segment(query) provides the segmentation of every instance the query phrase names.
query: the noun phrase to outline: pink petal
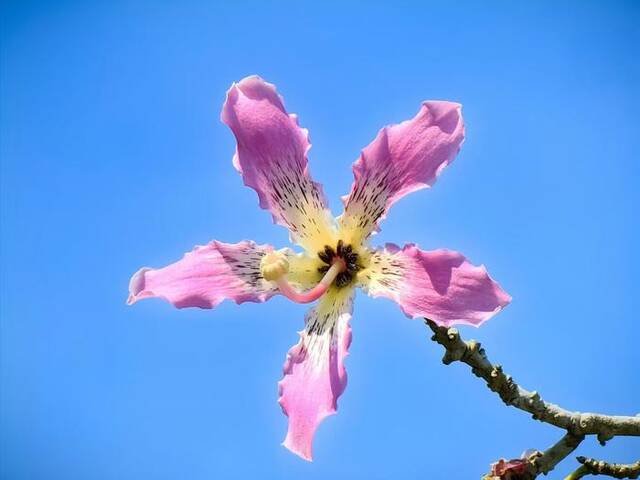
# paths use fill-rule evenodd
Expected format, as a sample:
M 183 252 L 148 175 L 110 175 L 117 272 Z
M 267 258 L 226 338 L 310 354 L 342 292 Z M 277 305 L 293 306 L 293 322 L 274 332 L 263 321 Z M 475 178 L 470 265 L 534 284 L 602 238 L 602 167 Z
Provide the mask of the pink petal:
M 156 297 L 162 298 L 179 308 L 192 307 L 213 308 L 225 299 L 230 299 L 238 303 L 249 301 L 256 302 L 264 302 L 278 291 L 274 283 L 264 280 L 260 271 L 260 263 L 263 256 L 273 248 L 268 245 L 258 245 L 250 241 L 245 241 L 235 244 L 230 244 L 214 241 L 207 245 L 195 247 L 193 251 L 186 253 L 182 259 L 161 269 L 142 268 L 131 277 L 129 289 L 130 293 L 127 303 L 131 305 L 141 299 Z
M 368 267 L 359 273 L 358 277 L 368 294 L 374 297 L 383 296 L 396 301 L 408 317 L 426 317 L 443 326 L 448 326 L 459 323 L 477 326 L 492 317 L 511 301 L 511 297 L 501 289 L 499 285 L 490 278 L 484 266 L 474 266 L 462 255 L 454 251 L 446 250 L 423 251 L 411 244 L 407 245 L 401 250 L 395 245 L 387 244 L 384 249 L 375 251 L 372 255 Z
M 260 77 L 252 76 L 244 79 L 230 88 L 221 115 L 222 121 L 230 127 L 236 137 L 237 145 L 234 164 L 242 175 L 245 184 L 257 192 L 261 208 L 270 210 L 275 222 L 288 228 L 293 241 L 313 251 L 321 250 L 331 236 L 331 223 L 326 201 L 320 184 L 313 182 L 308 169 L 307 152 L 310 148 L 307 131 L 299 127 L 296 116 L 287 114 L 282 101 L 273 85 L 265 82 Z
M 378 222 L 385 217 L 390 207 L 403 196 L 420 189 L 432 186 L 441 172 L 454 158 L 459 150 L 464 138 L 464 129 L 460 104 L 441 101 L 429 101 L 424 103 L 416 116 L 412 119 L 399 124 L 386 127 L 382 129 L 372 143 L 367 146 L 353 166 L 355 180 L 349 195 L 342 198 L 346 209 L 338 221 L 344 230 L 351 233 L 351 238 L 344 241 L 357 244 L 368 237 L 371 232 L 379 230 Z
M 312 461 L 312 442 L 315 431 L 322 420 L 328 416 L 336 413 L 338 398 L 346 387 L 347 378 L 344 362 L 351 340 L 351 329 L 349 325 L 352 310 L 353 288 L 345 288 L 338 291 L 330 290 L 313 309 L 309 311 L 305 319 L 305 330 L 300 333 L 300 342 L 289 350 L 284 367 L 284 377 L 279 384 L 280 395 L 279 402 L 284 412 L 289 418 L 288 432 L 283 445 L 290 450 L 306 460 Z

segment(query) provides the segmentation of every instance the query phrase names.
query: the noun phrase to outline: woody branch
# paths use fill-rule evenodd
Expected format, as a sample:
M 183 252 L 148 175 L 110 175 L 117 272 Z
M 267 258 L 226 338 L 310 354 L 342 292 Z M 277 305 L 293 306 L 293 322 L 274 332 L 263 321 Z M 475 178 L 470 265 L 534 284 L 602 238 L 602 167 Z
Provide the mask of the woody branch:
M 527 480 L 536 478 L 540 474 L 546 474 L 578 447 L 586 435 L 596 435 L 602 445 L 615 436 L 640 436 L 640 414 L 635 416 L 615 416 L 596 413 L 583 413 L 570 411 L 542 399 L 537 392 L 525 389 L 517 384 L 510 375 L 505 374 L 501 366 L 490 362 L 480 343 L 474 340 L 466 341 L 461 338 L 457 329 L 438 326 L 435 322 L 425 318 L 425 323 L 433 332 L 431 339 L 444 347 L 445 351 L 442 361 L 446 365 L 459 361 L 470 366 L 472 373 L 485 380 L 489 389 L 496 393 L 506 405 L 515 407 L 532 415 L 532 418 L 565 430 L 566 433 L 558 443 L 543 452 L 536 452 L 526 458 L 512 461 L 514 467 L 510 477 L 498 475 L 493 472 L 484 478 L 506 478 Z M 503 462 L 502 466 L 511 464 Z M 607 475 L 604 471 L 598 473 Z

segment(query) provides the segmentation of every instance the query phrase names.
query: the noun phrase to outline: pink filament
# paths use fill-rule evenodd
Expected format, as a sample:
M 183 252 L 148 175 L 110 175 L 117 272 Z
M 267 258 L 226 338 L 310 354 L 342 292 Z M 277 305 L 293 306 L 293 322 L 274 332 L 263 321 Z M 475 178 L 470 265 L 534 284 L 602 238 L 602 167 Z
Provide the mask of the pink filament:
M 290 285 L 284 276 L 277 280 L 278 287 L 282 294 L 291 300 L 297 303 L 309 303 L 314 301 L 321 297 L 328 289 L 335 279 L 338 274 L 345 269 L 344 261 L 337 261 L 331 265 L 331 266 L 322 279 L 315 287 L 303 293 L 297 291 Z

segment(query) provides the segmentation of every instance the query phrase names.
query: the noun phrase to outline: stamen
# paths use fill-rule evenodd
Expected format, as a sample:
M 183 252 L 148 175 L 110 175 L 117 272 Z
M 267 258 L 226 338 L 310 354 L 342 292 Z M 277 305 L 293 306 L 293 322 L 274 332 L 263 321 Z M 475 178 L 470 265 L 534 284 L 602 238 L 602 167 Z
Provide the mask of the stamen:
M 335 251 L 330 247 L 331 246 L 326 245 L 323 251 L 318 252 L 318 255 L 320 259 L 324 262 L 328 264 L 331 264 L 333 259 L 336 255 Z
M 324 274 L 328 271 L 330 267 L 337 259 L 344 263 L 345 269 L 338 274 L 333 284 L 340 289 L 352 283 L 358 272 L 362 268 L 359 262 L 359 257 L 358 253 L 354 252 L 352 245 L 346 244 L 341 238 L 337 243 L 335 250 L 326 244 L 323 250 L 318 252 L 318 256 L 324 264 L 317 268 L 317 271 Z

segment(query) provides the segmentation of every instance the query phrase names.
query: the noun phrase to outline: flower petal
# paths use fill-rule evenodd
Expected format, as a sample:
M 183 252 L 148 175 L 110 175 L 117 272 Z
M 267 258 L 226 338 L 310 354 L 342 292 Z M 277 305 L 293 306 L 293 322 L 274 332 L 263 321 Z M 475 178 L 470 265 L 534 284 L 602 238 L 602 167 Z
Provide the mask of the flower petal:
M 307 152 L 310 148 L 307 130 L 299 127 L 296 116 L 287 114 L 282 101 L 273 85 L 265 82 L 260 77 L 252 76 L 244 79 L 230 88 L 221 115 L 222 121 L 230 127 L 236 138 L 237 144 L 234 165 L 242 175 L 245 184 L 257 192 L 261 208 L 270 210 L 275 222 L 288 228 L 291 234 L 291 240 L 314 252 L 320 250 L 327 244 L 334 244 L 331 218 L 321 185 L 312 180 L 308 169 Z
M 383 296 L 396 301 L 408 317 L 426 317 L 443 326 L 448 326 L 459 323 L 477 326 L 492 317 L 511 301 L 511 297 L 495 282 L 490 278 L 484 266 L 474 266 L 460 253 L 448 250 L 424 251 L 409 243 L 401 250 L 395 245 L 387 244 L 384 249 L 377 250 L 372 253 L 366 268 L 359 273 L 360 285 L 373 297 Z
M 284 412 L 289 418 L 288 432 L 283 445 L 306 460 L 312 460 L 312 440 L 317 427 L 324 418 L 335 413 L 337 408 L 337 400 L 346 387 L 347 378 L 344 363 L 351 340 L 351 329 L 349 325 L 352 309 L 354 288 L 345 288 L 339 289 L 332 288 L 307 314 L 305 320 L 305 328 L 300 334 L 300 342 L 289 350 L 284 367 L 284 377 L 279 384 L 280 397 L 279 402 Z
M 460 104 L 441 101 L 429 101 L 424 103 L 416 116 L 412 119 L 399 124 L 386 127 L 380 131 L 374 141 L 365 148 L 353 166 L 354 180 L 350 194 L 343 198 L 345 209 L 343 214 L 338 220 L 342 230 L 346 234 L 345 243 L 358 244 L 363 241 L 374 231 L 379 231 L 378 222 L 385 217 L 390 207 L 403 196 L 420 189 L 432 186 L 440 172 L 452 161 L 459 150 L 464 138 L 464 129 Z
M 186 253 L 182 259 L 161 269 L 142 268 L 133 275 L 130 282 L 128 304 L 132 304 L 141 299 L 156 297 L 163 298 L 178 308 L 192 307 L 213 308 L 227 298 L 239 303 L 249 301 L 262 303 L 278 292 L 275 283 L 266 281 L 262 276 L 260 269 L 260 263 L 263 256 L 274 248 L 268 245 L 258 245 L 250 241 L 245 241 L 235 244 L 228 244 L 212 240 L 208 245 L 195 247 L 193 251 Z

